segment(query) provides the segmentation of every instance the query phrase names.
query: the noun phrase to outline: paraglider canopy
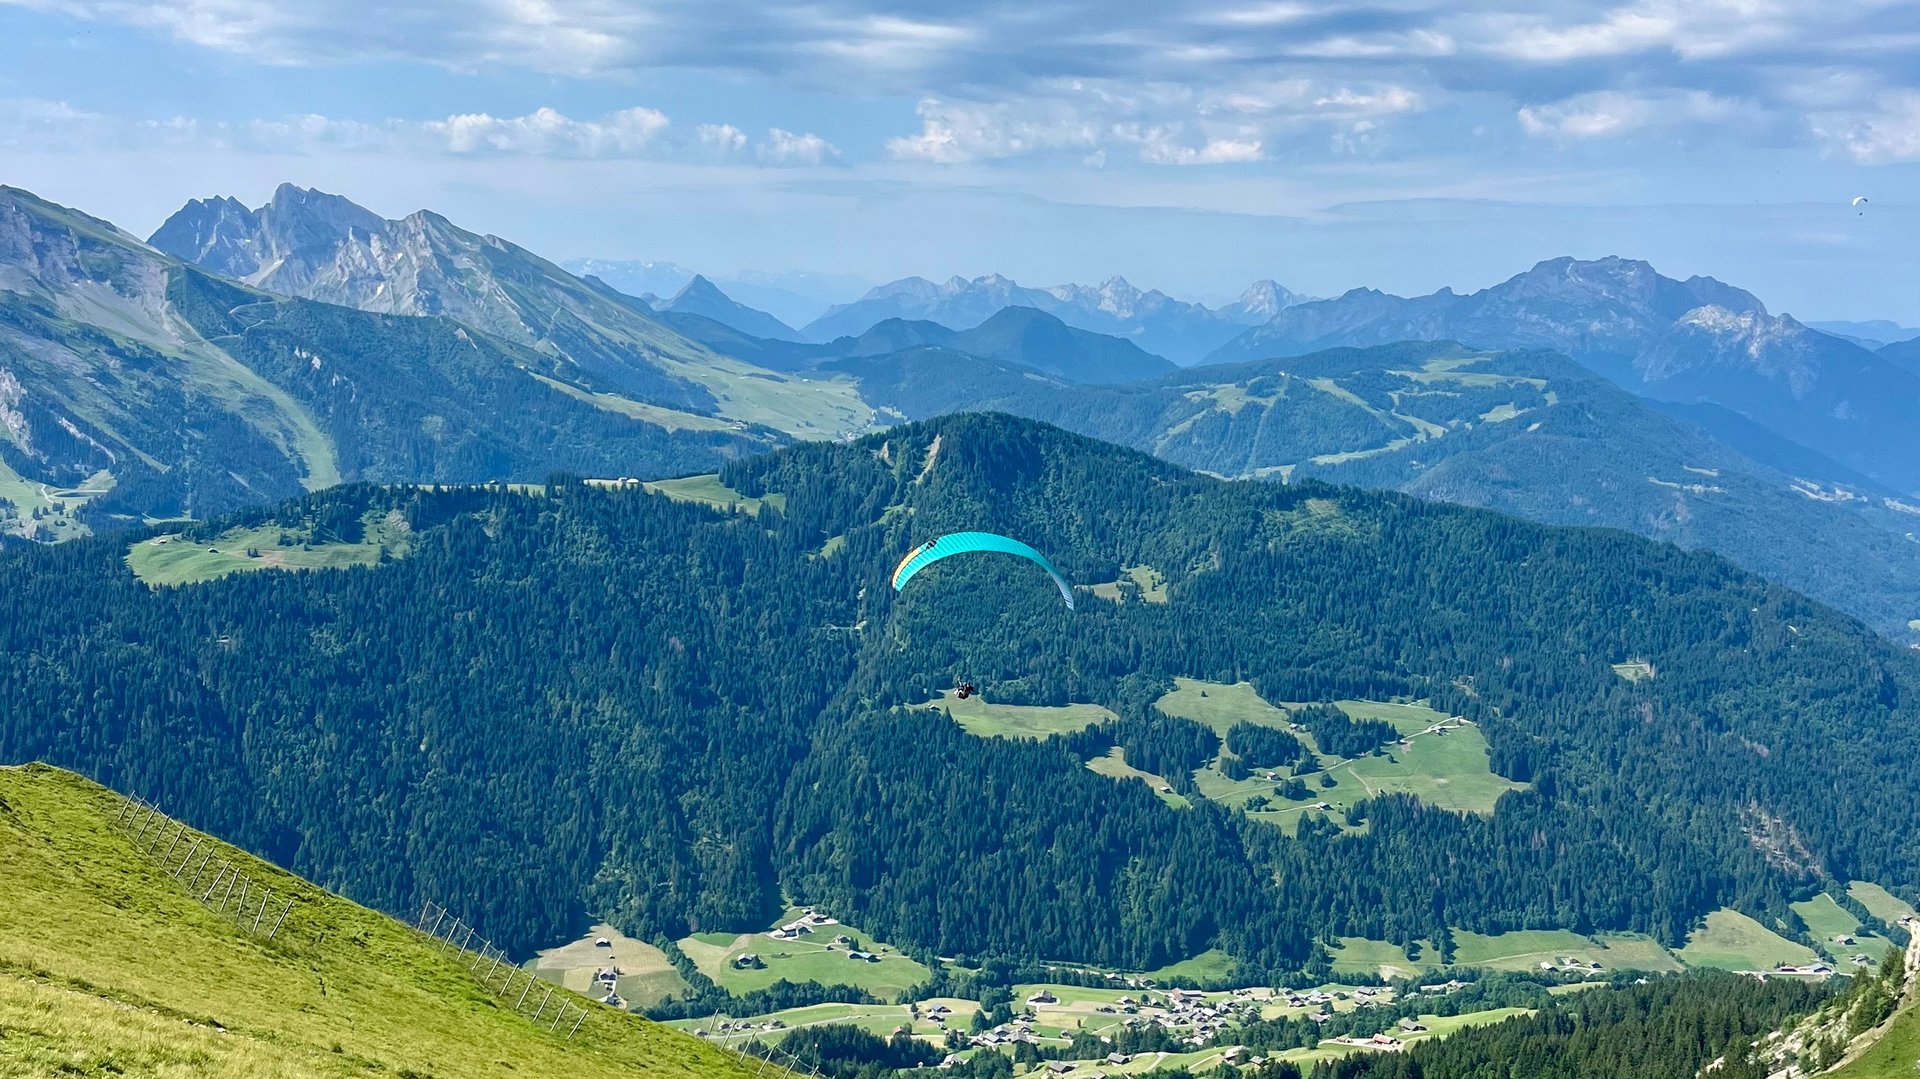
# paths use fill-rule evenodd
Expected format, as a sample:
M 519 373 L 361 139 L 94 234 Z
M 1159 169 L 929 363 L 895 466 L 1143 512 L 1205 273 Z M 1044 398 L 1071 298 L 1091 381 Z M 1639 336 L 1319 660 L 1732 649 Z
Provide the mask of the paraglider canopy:
M 1851 204 L 1852 206 L 1857 207 L 1869 201 L 1866 196 L 1857 196 L 1852 199 Z
M 1031 546 L 1005 536 L 982 532 L 960 532 L 941 536 L 912 550 L 898 564 L 892 577 L 892 585 L 898 593 L 913 576 L 928 565 L 952 555 L 982 552 L 997 552 L 1015 555 L 1039 565 L 1053 578 L 1068 608 L 1073 609 L 1075 605 L 1071 587 L 1067 580 L 1047 559 Z

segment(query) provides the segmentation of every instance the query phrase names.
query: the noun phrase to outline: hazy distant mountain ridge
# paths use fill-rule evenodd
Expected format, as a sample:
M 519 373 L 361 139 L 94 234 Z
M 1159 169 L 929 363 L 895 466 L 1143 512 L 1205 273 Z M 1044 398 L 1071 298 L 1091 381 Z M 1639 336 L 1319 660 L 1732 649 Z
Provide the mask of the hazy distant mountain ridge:
M 793 340 L 798 338 L 793 329 L 770 314 L 737 302 L 705 277 L 697 274 L 669 299 L 652 306 L 659 311 L 698 315 L 715 320 L 742 332 L 760 337 L 778 340 Z
M 1180 364 L 1191 363 L 1238 334 L 1265 309 L 1280 310 L 1298 297 L 1270 281 L 1256 283 L 1236 303 L 1213 312 L 1203 305 L 1175 299 L 1158 290 L 1142 291 L 1118 276 L 1094 286 L 1071 284 L 1031 289 L 997 273 L 969 279 L 956 276 L 940 283 L 913 276 L 875 288 L 857 301 L 835 307 L 799 331 L 805 339 L 822 342 L 859 333 L 881 321 L 894 318 L 931 321 L 956 330 L 972 329 L 1006 307 L 1030 307 L 1055 316 L 1071 327 L 1124 338 L 1146 351 Z
M 1212 353 L 1213 362 L 1233 362 L 1347 346 L 1361 347 L 1410 340 L 1450 340 L 1486 348 L 1544 348 L 1560 351 L 1634 392 L 1677 402 L 1710 402 L 1733 410 L 1867 475 L 1910 492 L 1920 490 L 1920 455 L 1904 431 L 1920 407 L 1920 377 L 1853 344 L 1806 328 L 1789 317 L 1772 315 L 1754 295 L 1710 278 L 1666 279 L 1645 262 L 1616 258 L 1586 261 L 1563 258 L 1541 263 L 1508 281 L 1466 296 L 1444 290 L 1408 299 L 1365 289 L 1292 307 Z

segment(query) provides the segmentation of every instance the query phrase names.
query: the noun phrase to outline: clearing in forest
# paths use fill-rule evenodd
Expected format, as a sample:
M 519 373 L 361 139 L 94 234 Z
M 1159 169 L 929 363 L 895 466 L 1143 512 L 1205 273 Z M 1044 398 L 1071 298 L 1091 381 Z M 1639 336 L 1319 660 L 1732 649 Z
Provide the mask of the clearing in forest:
M 539 952 L 530 965 L 539 976 L 556 981 L 572 991 L 599 998 L 607 991 L 595 983 L 595 975 L 606 968 L 618 970 L 614 990 L 629 1006 L 646 1007 L 687 992 L 690 987 L 666 955 L 655 946 L 624 935 L 610 925 L 596 924 L 579 940 Z M 608 946 L 598 946 L 598 940 L 607 940 Z
M 1088 590 L 1097 597 L 1116 603 L 1124 602 L 1129 595 L 1137 595 L 1140 601 L 1162 605 L 1168 601 L 1168 596 L 1165 575 L 1150 565 L 1137 565 L 1124 568 L 1122 577 L 1114 581 L 1088 586 Z
M 642 485 L 647 491 L 664 496 L 674 501 L 702 504 L 723 511 L 737 511 L 756 517 L 763 505 L 771 506 L 776 510 L 784 511 L 786 495 L 779 493 L 771 493 L 759 498 L 745 496 L 725 486 L 717 474 L 704 474 L 672 479 L 647 482 Z
M 678 941 L 680 949 L 714 982 L 735 995 L 766 988 L 783 979 L 796 983 L 845 984 L 857 986 L 885 999 L 923 982 L 931 975 L 927 967 L 859 930 L 832 920 L 810 923 L 791 939 L 778 939 L 771 934 L 806 920 L 806 908 L 794 908 L 769 929 L 751 934 L 699 933 Z M 836 939 L 842 936 L 852 938 L 852 945 Z M 853 952 L 860 952 L 870 958 L 855 958 Z
M 1313 736 L 1305 730 L 1294 732 L 1313 752 L 1315 768 L 1296 774 L 1293 768 L 1255 768 L 1247 779 L 1233 780 L 1223 775 L 1219 758 L 1194 775 L 1199 791 L 1211 800 L 1248 809 L 1249 815 L 1293 832 L 1302 814 L 1344 811 L 1356 803 L 1386 793 L 1408 793 L 1436 807 L 1464 813 L 1490 813 L 1500 795 L 1526 786 L 1493 773 L 1485 739 L 1477 726 L 1457 717 L 1450 717 L 1421 703 L 1348 700 L 1333 703 L 1352 719 L 1385 721 L 1400 735 L 1399 741 L 1386 743 L 1374 754 L 1352 759 L 1321 752 Z M 1274 705 L 1264 700 L 1250 683 L 1226 684 L 1179 677 L 1175 690 L 1159 698 L 1155 707 L 1167 714 L 1201 723 L 1223 736 L 1237 723 L 1289 729 L 1301 704 Z M 1307 787 L 1305 796 L 1289 797 L 1283 793 L 1297 778 Z
M 1038 740 L 1057 734 L 1074 732 L 1115 719 L 1115 714 L 1101 706 L 1089 704 L 1071 704 L 1059 706 L 1035 706 L 989 703 L 976 693 L 963 701 L 952 691 L 948 691 L 933 705 L 947 713 L 969 733 L 977 737 L 1021 738 Z
M 1708 915 L 1704 926 L 1693 931 L 1678 956 L 1686 965 L 1740 971 L 1767 971 L 1782 963 L 1796 965 L 1811 964 L 1819 958 L 1812 950 L 1779 935 L 1748 916 L 1730 909 L 1720 909 Z
M 1087 762 L 1087 767 L 1094 772 L 1119 780 L 1138 780 L 1147 784 L 1162 801 L 1174 807 L 1187 808 L 1191 805 L 1187 798 L 1172 790 L 1170 785 L 1164 777 L 1137 769 L 1127 763 L 1122 747 L 1114 746 L 1104 755 Z
M 209 540 L 192 538 L 186 533 L 174 533 L 132 543 L 125 560 L 136 577 L 152 586 L 200 583 L 243 572 L 262 570 L 336 569 L 380 564 L 383 553 L 392 558 L 406 555 L 411 531 L 398 510 L 384 513 L 370 511 L 361 521 L 364 533 L 357 541 L 349 542 L 319 533 L 312 521 L 296 526 L 269 524 L 251 528 L 230 529 Z

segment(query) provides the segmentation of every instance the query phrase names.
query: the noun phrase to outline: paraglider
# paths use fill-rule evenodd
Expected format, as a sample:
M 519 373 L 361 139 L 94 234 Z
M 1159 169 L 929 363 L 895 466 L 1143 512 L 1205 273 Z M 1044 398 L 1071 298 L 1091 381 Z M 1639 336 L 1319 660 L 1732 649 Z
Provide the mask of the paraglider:
M 1000 535 L 982 532 L 961 532 L 944 535 L 911 550 L 897 566 L 892 576 L 892 585 L 898 593 L 914 575 L 930 564 L 953 555 L 981 552 L 997 552 L 1015 555 L 1039 565 L 1053 578 L 1068 608 L 1073 609 L 1075 605 L 1071 586 L 1063 575 L 1039 552 L 1025 543 Z
M 1868 203 L 1869 200 L 1864 196 L 1856 196 L 1851 200 L 1851 205 L 1859 214 L 1863 215 L 1865 211 L 1858 209 L 1863 205 Z

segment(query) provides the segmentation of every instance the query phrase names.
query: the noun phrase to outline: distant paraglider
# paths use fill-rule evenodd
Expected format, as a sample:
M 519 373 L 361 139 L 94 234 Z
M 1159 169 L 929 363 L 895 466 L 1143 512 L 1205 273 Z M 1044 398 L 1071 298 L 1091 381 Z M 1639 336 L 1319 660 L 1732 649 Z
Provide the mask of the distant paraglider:
M 1864 210 L 1859 209 L 1869 202 L 1868 198 L 1864 196 L 1855 196 L 1851 202 L 1851 206 L 1856 210 L 1857 214 L 1864 215 Z
M 985 532 L 961 532 L 943 535 L 912 550 L 898 564 L 892 576 L 892 584 L 897 593 L 901 591 L 909 580 L 922 569 L 935 562 L 954 555 L 981 552 L 995 552 L 1012 554 L 1037 564 L 1052 577 L 1069 609 L 1075 606 L 1071 585 L 1049 560 L 1029 545 L 1007 537 Z

